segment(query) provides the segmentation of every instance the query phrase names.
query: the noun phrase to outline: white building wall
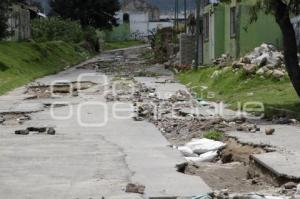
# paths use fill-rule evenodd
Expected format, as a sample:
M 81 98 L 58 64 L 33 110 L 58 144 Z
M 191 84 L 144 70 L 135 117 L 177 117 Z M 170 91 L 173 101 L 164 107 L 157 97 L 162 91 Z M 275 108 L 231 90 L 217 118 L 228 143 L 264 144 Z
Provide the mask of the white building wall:
M 146 37 L 150 35 L 150 32 L 156 32 L 157 29 L 168 27 L 172 27 L 173 26 L 173 22 L 172 21 L 168 22 L 162 21 L 164 22 L 150 22 L 149 19 L 149 15 L 148 13 L 138 12 L 130 13 L 130 12 L 126 14 L 129 14 L 130 24 L 130 32 L 133 38 L 141 38 Z M 122 12 L 118 12 L 117 14 L 118 22 L 119 24 L 123 24 L 123 17 L 124 13 Z
M 144 37 L 148 35 L 149 25 L 149 17 L 148 13 L 131 13 L 130 16 L 130 32 L 138 37 Z

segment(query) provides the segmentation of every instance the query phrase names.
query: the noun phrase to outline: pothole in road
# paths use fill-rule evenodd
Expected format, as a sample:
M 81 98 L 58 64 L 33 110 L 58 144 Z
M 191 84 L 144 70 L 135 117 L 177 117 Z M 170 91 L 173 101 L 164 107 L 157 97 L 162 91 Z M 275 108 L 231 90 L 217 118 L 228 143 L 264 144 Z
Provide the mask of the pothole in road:
M 30 120 L 32 118 L 29 115 L 29 113 L 17 112 L 3 112 L 5 113 L 0 113 L 0 125 L 9 126 L 21 125 L 22 124 L 26 121 Z
M 193 175 L 201 177 L 213 190 L 227 190 L 224 192 L 233 193 L 251 193 L 255 192 L 274 195 L 291 196 L 295 194 L 298 181 L 294 181 L 291 179 L 283 179 L 273 175 L 270 171 L 265 169 L 252 158 L 254 154 L 260 154 L 269 152 L 268 146 L 253 146 L 239 143 L 236 139 L 230 138 L 226 138 L 225 143 L 226 143 L 226 147 L 220 151 L 217 158 L 211 162 L 186 162 L 176 166 L 177 171 L 189 175 Z
M 83 81 L 79 82 L 75 81 L 75 82 L 68 83 L 70 82 L 63 82 L 57 83 L 53 85 L 39 85 L 29 86 L 27 89 L 26 94 L 32 95 L 29 97 L 25 99 L 29 100 L 32 99 L 45 98 L 49 98 L 55 96 L 65 96 L 69 95 L 76 96 L 78 95 L 78 91 L 88 89 L 96 85 L 96 83 L 89 81 Z

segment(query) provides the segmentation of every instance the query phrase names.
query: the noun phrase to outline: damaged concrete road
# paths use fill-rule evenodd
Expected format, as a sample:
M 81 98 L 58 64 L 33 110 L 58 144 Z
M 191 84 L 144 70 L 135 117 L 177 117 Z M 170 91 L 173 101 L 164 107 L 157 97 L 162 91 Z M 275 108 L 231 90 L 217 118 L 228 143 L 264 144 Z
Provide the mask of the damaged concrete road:
M 112 111 L 115 107 L 115 103 L 107 102 L 103 93 L 104 89 L 114 77 L 114 71 L 110 71 L 110 75 L 106 77 L 101 69 L 101 61 L 120 63 L 114 67 L 115 71 L 125 62 L 139 61 L 136 54 L 142 49 L 135 48 L 121 51 L 106 53 L 84 63 L 55 75 L 42 78 L 36 81 L 37 85 L 50 85 L 54 82 L 66 82 L 87 81 L 92 82 L 91 86 L 83 90 L 77 90 L 78 94 L 72 95 L 56 93 L 55 97 L 47 95 L 41 98 L 33 98 L 26 100 L 33 94 L 27 92 L 27 87 L 19 88 L 0 98 L 1 112 L 8 112 L 25 111 L 29 112 L 30 119 L 16 125 L 0 125 L 0 198 L 26 199 L 81 198 L 114 198 L 127 199 L 157 197 L 188 197 L 201 195 L 212 191 L 201 178 L 180 173 L 176 171 L 175 165 L 183 162 L 185 160 L 177 150 L 169 147 L 170 144 L 154 125 L 146 121 L 136 122 L 130 118 L 122 119 L 116 118 Z M 20 136 L 13 134 L 16 130 L 29 128 L 27 127 L 52 127 L 57 131 L 55 135 L 48 136 L 43 133 L 32 133 Z M 124 192 L 128 183 L 137 183 L 145 186 L 144 195 Z M 136 74 L 140 75 L 150 69 L 151 75 L 162 70 L 156 66 L 148 67 L 145 63 L 143 71 L 137 67 Z M 98 67 L 89 67 L 95 62 L 100 63 Z M 174 84 L 174 90 L 179 90 L 178 86 Z M 163 75 L 170 74 L 166 70 Z M 130 106 L 131 101 L 124 104 Z M 118 61 L 118 56 L 123 61 Z

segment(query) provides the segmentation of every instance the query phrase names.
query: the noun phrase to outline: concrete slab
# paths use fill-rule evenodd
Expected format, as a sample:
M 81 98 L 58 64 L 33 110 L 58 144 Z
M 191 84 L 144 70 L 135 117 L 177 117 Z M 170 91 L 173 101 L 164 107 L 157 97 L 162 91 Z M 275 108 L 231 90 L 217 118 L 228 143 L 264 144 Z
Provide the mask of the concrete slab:
M 253 145 L 260 146 L 268 146 L 276 148 L 276 152 L 255 155 L 253 156 L 257 162 L 267 168 L 271 171 L 278 176 L 283 176 L 292 179 L 300 179 L 300 172 L 299 168 L 300 162 L 300 151 L 299 146 L 300 132 L 300 128 L 296 126 L 282 125 L 260 125 L 261 129 L 261 133 L 257 133 L 233 132 L 227 133 L 228 136 L 236 138 L 240 143 Z M 264 133 L 266 128 L 274 128 L 275 131 L 274 135 L 267 135 Z
M 46 108 L 42 111 L 30 114 L 32 119 L 21 125 L 12 127 L 0 126 L 0 198 L 26 199 L 81 198 L 118 198 L 127 199 L 164 196 L 172 196 L 189 197 L 203 194 L 211 191 L 201 178 L 178 173 L 175 168 L 176 164 L 185 161 L 178 151 L 171 149 L 167 141 L 153 124 L 146 122 L 134 122 L 131 118 L 123 119 L 117 119 L 113 113 L 114 103 L 106 103 L 103 93 L 93 92 L 88 92 L 76 97 L 64 97 L 57 99 L 40 99 L 28 101 L 28 110 L 45 103 L 66 102 L 71 105 L 52 109 Z M 76 80 L 80 74 L 92 72 L 73 68 L 58 74 L 39 79 L 39 82 L 47 84 L 57 80 Z M 26 136 L 19 136 L 14 134 L 14 130 L 26 128 L 30 126 L 53 126 L 56 130 L 56 135 L 51 135 L 32 133 Z M 125 193 L 124 189 L 129 182 L 140 183 L 146 186 L 145 196 Z M 22 98 L 10 101 L 14 94 L 8 94 L 2 101 L 7 106 L 0 107 L 7 110 L 16 105 L 24 109 L 26 105 Z M 97 76 L 86 77 L 99 85 L 103 83 L 102 79 Z M 105 125 L 92 125 L 97 124 L 106 120 Z M 98 104 L 104 105 L 104 108 Z

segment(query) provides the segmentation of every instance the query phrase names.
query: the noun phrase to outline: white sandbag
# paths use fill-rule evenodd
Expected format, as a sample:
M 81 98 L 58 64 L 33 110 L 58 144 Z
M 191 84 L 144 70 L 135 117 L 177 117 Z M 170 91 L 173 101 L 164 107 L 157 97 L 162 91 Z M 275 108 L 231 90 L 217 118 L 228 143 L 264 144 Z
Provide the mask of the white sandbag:
M 199 155 L 201 156 L 195 157 L 186 157 L 186 160 L 190 162 L 210 162 L 214 161 L 217 157 L 218 156 L 218 152 L 216 151 L 209 151 L 209 152 Z
M 226 144 L 221 142 L 208 139 L 205 138 L 201 139 L 194 139 L 190 142 L 185 145 L 194 151 L 193 152 L 197 154 L 202 154 L 211 151 L 216 151 L 221 149 L 225 147 L 226 145 Z
M 182 153 L 183 156 L 188 157 L 197 157 L 197 155 L 192 152 L 194 151 L 190 148 L 186 146 L 181 146 L 177 148 L 179 149 L 178 150 Z

